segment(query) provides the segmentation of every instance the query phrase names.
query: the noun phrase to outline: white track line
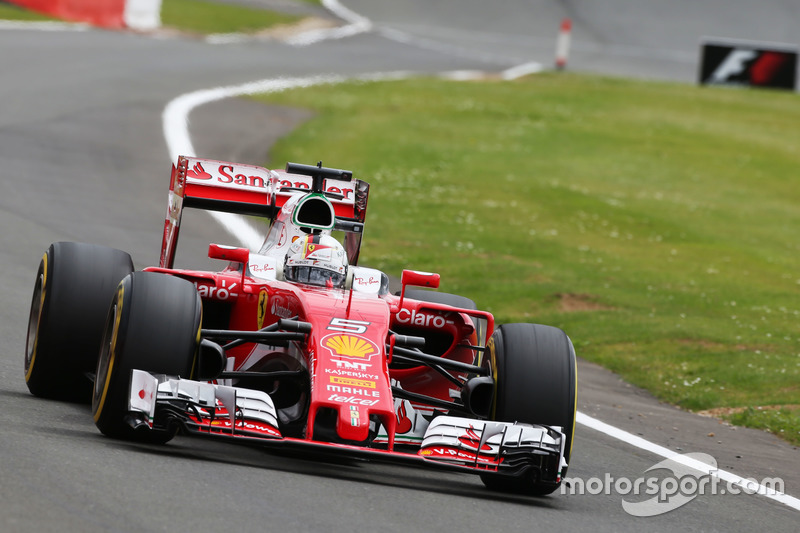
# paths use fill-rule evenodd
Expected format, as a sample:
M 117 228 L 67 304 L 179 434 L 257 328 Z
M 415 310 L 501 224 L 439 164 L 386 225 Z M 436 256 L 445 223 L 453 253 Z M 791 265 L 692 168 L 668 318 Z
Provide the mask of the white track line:
M 357 25 L 361 24 L 368 27 L 372 27 L 372 22 L 367 18 L 355 12 L 344 6 L 337 0 L 322 0 L 323 6 L 330 11 L 350 24 Z
M 585 426 L 622 441 L 630 445 L 650 452 L 703 473 L 716 477 L 723 481 L 750 490 L 754 487 L 753 480 L 745 478 L 733 473 L 713 468 L 711 466 L 644 439 L 635 435 L 600 421 L 578 411 L 576 421 Z M 754 490 L 758 494 L 788 506 L 796 510 L 800 510 L 800 500 L 794 497 L 781 492 L 769 489 L 758 483 Z
M 320 76 L 307 78 L 268 79 L 237 86 L 220 87 L 184 94 L 169 102 L 162 114 L 163 131 L 171 161 L 176 162 L 179 155 L 192 157 L 197 155 L 191 140 L 188 129 L 188 117 L 193 109 L 202 105 L 227 98 L 259 93 L 279 92 L 292 88 L 307 87 L 324 83 L 342 82 L 345 78 L 334 76 Z M 213 211 L 207 212 L 232 235 L 251 250 L 257 250 L 263 241 L 264 236 L 249 223 L 245 217 L 236 214 Z
M 226 98 L 256 93 L 273 92 L 322 84 L 333 84 L 348 80 L 340 76 L 319 76 L 306 78 L 268 79 L 237 86 L 219 87 L 186 94 L 171 101 L 163 111 L 163 129 L 171 159 L 176 162 L 178 155 L 196 156 L 188 130 L 188 116 L 193 109 L 201 105 Z M 591 417 L 581 412 L 577 412 L 576 422 L 630 445 L 668 459 L 730 483 L 745 487 L 752 486 L 752 481 L 727 471 L 713 470 L 707 465 Z M 264 237 L 250 225 L 244 217 L 232 214 L 208 211 L 230 233 L 251 249 L 257 249 Z M 784 493 L 769 490 L 759 484 L 756 493 L 800 511 L 800 500 Z M 537 63 L 529 63 L 503 72 L 503 78 L 509 79 L 537 71 Z M 364 80 L 402 79 L 412 74 L 405 72 L 371 74 L 355 78 Z M 325 0 L 326 5 L 331 2 L 338 4 L 337 0 Z
M 74 23 L 54 21 L 22 21 L 0 20 L 0 30 L 24 30 L 47 31 L 87 31 L 92 26 L 82 23 Z
M 530 62 L 510 68 L 502 72 L 501 75 L 502 79 L 507 80 L 512 80 L 531 74 L 542 72 L 544 68 L 542 64 L 537 62 Z
M 480 52 L 460 46 L 446 43 L 444 42 L 413 35 L 396 29 L 382 27 L 376 31 L 384 38 L 425 50 L 428 50 L 456 57 L 466 58 L 487 63 L 501 63 L 507 61 L 507 57 L 500 56 L 496 54 Z
M 367 32 L 376 31 L 386 39 L 420 48 L 458 57 L 468 57 L 475 60 L 490 63 L 502 62 L 508 59 L 493 54 L 481 53 L 458 46 L 427 39 L 398 30 L 389 28 L 377 28 L 372 21 L 342 5 L 338 0 L 322 0 L 323 6 L 332 12 L 338 17 L 346 21 L 347 25 L 336 28 L 328 28 L 304 32 L 284 40 L 285 43 L 296 46 L 306 46 L 327 40 L 340 39 Z M 504 79 L 513 79 L 543 70 L 541 63 L 531 62 L 508 70 L 502 73 Z
M 373 29 L 373 25 L 370 20 L 354 12 L 340 4 L 338 0 L 322 0 L 323 6 L 340 18 L 346 21 L 348 24 L 344 26 L 333 28 L 327 28 L 307 31 L 285 40 L 287 44 L 298 46 L 304 46 L 327 40 L 340 39 L 363 33 L 369 32 Z
M 190 156 L 197 156 L 188 129 L 189 115 L 193 109 L 202 105 L 232 97 L 261 93 L 279 92 L 293 88 L 300 88 L 323 84 L 341 83 L 347 79 L 336 75 L 322 75 L 305 78 L 283 78 L 267 79 L 236 86 L 220 87 L 192 92 L 180 96 L 169 102 L 162 113 L 163 131 L 171 161 L 176 162 L 179 155 Z M 263 233 L 252 226 L 245 217 L 236 214 L 213 211 L 207 212 L 232 235 L 251 250 L 257 250 L 262 244 L 264 237 Z M 412 73 L 400 71 L 362 75 L 351 79 L 369 81 L 400 79 L 410 77 Z

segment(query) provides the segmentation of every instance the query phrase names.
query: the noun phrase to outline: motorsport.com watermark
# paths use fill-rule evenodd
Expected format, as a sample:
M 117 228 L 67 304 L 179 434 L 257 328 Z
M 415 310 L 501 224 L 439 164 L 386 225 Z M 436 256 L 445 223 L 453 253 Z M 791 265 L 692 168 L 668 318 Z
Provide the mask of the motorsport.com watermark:
M 687 453 L 658 463 L 647 469 L 645 473 L 659 470 L 670 472 L 664 476 L 654 473 L 647 477 L 640 477 L 634 480 L 624 477 L 615 478 L 608 473 L 603 477 L 593 477 L 586 479 L 566 477 L 561 484 L 561 494 L 574 495 L 622 495 L 622 506 L 625 511 L 633 516 L 646 517 L 659 515 L 681 507 L 701 495 L 720 495 L 759 494 L 776 495 L 784 492 L 784 481 L 780 478 L 765 478 L 759 482 L 755 479 L 746 478 L 738 482 L 726 481 L 715 475 L 718 471 L 716 458 L 704 453 Z M 706 468 L 701 471 L 683 464 L 683 462 L 702 463 Z M 644 496 L 651 496 L 643 500 Z

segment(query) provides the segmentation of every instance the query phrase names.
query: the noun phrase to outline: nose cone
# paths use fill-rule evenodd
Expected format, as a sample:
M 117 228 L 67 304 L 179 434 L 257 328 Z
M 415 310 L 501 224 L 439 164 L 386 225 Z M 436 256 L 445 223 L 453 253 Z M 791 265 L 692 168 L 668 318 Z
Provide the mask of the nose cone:
M 367 407 L 354 405 L 341 405 L 339 409 L 337 432 L 342 439 L 362 442 L 368 438 L 370 421 Z

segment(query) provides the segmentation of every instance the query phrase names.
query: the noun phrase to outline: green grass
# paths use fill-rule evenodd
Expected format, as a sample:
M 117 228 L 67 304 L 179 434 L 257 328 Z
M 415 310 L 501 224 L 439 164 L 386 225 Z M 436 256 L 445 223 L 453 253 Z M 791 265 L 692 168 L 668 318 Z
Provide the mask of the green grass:
M 57 19 L 40 14 L 34 11 L 28 10 L 13 4 L 11 4 L 0 2 L 0 20 L 33 21 L 52 21 Z
M 262 97 L 262 101 L 315 109 L 317 116 L 273 147 L 271 166 L 282 167 L 288 160 L 348 168 L 373 185 L 361 261 L 396 275 L 405 267 L 441 272 L 442 290 L 470 296 L 502 322 L 525 321 L 556 325 L 568 331 L 581 357 L 600 363 L 665 400 L 690 410 L 800 404 L 800 152 L 800 98 L 781 92 L 719 89 L 564 74 L 546 74 L 512 82 L 455 82 L 429 79 L 322 86 Z M 799 444 L 798 411 L 785 410 L 766 426 L 741 415 L 733 421 L 770 429 Z
M 735 424 L 766 430 L 781 436 L 796 434 L 800 431 L 800 409 L 796 406 L 790 406 L 778 409 L 762 409 L 749 407 L 741 412 L 728 417 L 731 422 Z
M 161 11 L 162 25 L 184 31 L 203 34 L 224 33 L 253 33 L 280 24 L 287 24 L 299 21 L 300 17 L 264 10 L 228 4 L 222 4 L 197 0 L 163 0 Z

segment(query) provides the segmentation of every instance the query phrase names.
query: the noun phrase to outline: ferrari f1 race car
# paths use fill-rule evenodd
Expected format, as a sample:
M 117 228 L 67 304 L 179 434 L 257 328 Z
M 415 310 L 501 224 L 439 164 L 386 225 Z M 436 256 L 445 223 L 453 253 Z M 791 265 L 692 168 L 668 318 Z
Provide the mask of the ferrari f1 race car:
M 40 262 L 32 299 L 24 364 L 26 384 L 34 396 L 91 401 L 94 420 L 102 434 L 119 439 L 163 444 L 179 433 L 273 447 L 285 447 L 478 474 L 489 489 L 545 495 L 558 488 L 567 471 L 573 439 L 576 402 L 576 360 L 571 340 L 559 328 L 527 323 L 495 325 L 493 317 L 465 297 L 438 292 L 439 274 L 403 270 L 399 290 L 391 293 L 387 274 L 358 264 L 370 186 L 346 170 L 290 163 L 282 170 L 182 156 L 172 170 L 159 265 L 135 272 L 129 253 L 86 243 L 58 242 L 51 245 Z M 211 243 L 208 256 L 225 262 L 220 272 L 175 269 L 174 262 L 183 208 L 195 208 L 268 218 L 267 236 L 258 252 Z

